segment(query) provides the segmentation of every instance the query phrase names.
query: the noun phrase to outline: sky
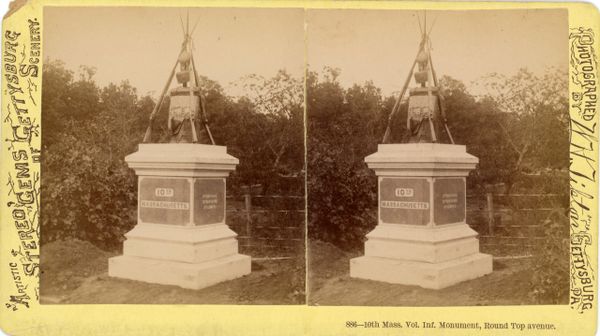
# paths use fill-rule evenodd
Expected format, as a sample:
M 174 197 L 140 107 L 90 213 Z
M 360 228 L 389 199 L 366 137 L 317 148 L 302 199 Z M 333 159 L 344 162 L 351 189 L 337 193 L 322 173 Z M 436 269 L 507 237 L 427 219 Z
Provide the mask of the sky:
M 94 66 L 97 70 L 95 79 L 101 86 L 127 79 L 142 94 L 159 95 L 176 59 L 182 40 L 180 16 L 185 20 L 186 9 L 150 7 L 102 7 L 58 8 L 46 7 L 44 19 L 44 57 L 63 60 L 70 69 L 77 71 L 80 65 Z M 464 82 L 472 93 L 477 94 L 474 83 L 483 76 L 492 72 L 510 75 L 523 66 L 539 74 L 548 66 L 568 68 L 568 32 L 567 11 L 559 9 L 537 10 L 427 11 L 428 26 L 435 22 L 431 36 L 433 61 L 438 76 L 447 75 Z M 194 55 L 200 74 L 219 82 L 231 96 L 241 94 L 242 88 L 229 84 L 244 76 L 254 74 L 270 77 L 283 68 L 296 77 L 302 77 L 305 61 L 305 30 L 303 9 L 193 8 L 189 10 L 191 27 L 198 21 L 193 37 L 195 46 Z M 408 10 L 312 10 L 306 11 L 306 61 L 310 69 L 320 71 L 325 66 L 341 68 L 340 82 L 346 87 L 371 80 L 387 95 L 399 92 L 414 59 L 420 38 L 417 16 L 424 13 Z
M 44 58 L 59 59 L 65 62 L 68 68 L 77 72 L 81 64 L 98 68 L 94 80 L 103 87 L 111 82 L 118 83 L 126 79 L 142 94 L 159 95 L 177 58 L 183 38 L 180 16 L 185 21 L 187 9 L 148 7 L 92 7 L 68 8 L 44 7 Z M 271 78 L 280 69 L 285 69 L 295 77 L 302 78 L 304 71 L 304 29 L 302 9 L 253 9 L 191 8 L 189 12 L 191 28 L 198 22 L 193 34 L 195 63 L 200 74 L 219 82 L 231 96 L 238 94 L 241 89 L 228 84 L 246 75 L 256 74 Z
M 567 10 L 545 10 L 433 11 L 427 11 L 427 23 L 429 27 L 435 21 L 431 34 L 432 60 L 438 77 L 447 75 L 464 82 L 472 92 L 478 88 L 470 83 L 492 72 L 509 75 L 524 67 L 538 73 L 550 66 L 561 67 L 566 70 L 568 63 L 568 31 Z M 370 80 L 386 94 L 400 91 L 415 58 L 420 40 L 418 14 L 423 22 L 423 12 L 372 10 L 313 10 L 308 12 L 307 21 L 308 36 L 307 59 L 310 69 L 320 71 L 325 65 L 341 69 L 340 83 L 345 87 Z

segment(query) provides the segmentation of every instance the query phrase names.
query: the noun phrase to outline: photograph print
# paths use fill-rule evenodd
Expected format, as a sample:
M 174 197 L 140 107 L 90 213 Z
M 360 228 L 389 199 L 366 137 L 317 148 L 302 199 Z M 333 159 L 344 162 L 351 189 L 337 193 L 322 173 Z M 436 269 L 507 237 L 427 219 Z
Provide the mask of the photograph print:
M 567 304 L 569 285 L 568 222 L 569 176 L 567 11 L 562 9 L 427 11 L 408 10 L 109 7 L 50 8 L 44 14 L 43 112 L 41 301 L 47 303 L 288 304 L 372 306 L 443 306 Z
M 249 304 L 292 305 L 305 303 L 304 89 L 304 50 L 303 9 L 122 7 L 48 7 L 44 9 L 43 132 L 41 235 L 41 264 L 40 295 L 42 304 L 98 303 L 183 304 Z
M 568 305 L 569 281 L 569 182 L 568 21 L 566 9 L 444 11 L 309 9 L 307 13 L 307 99 L 308 305 L 381 306 Z

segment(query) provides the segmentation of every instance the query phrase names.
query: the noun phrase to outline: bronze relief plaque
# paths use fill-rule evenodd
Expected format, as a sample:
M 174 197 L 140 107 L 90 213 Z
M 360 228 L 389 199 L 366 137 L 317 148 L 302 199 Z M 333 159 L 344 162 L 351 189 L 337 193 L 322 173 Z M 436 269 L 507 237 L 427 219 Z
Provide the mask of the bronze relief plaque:
M 392 224 L 427 225 L 430 221 L 430 182 L 424 178 L 390 178 L 386 177 L 380 179 L 379 192 L 379 204 L 380 220 L 385 223 Z
M 434 224 L 439 225 L 454 223 L 463 222 L 465 221 L 465 182 L 463 178 L 443 178 L 443 179 L 434 179 Z
M 225 180 L 221 178 L 215 178 L 213 179 L 196 179 L 194 185 L 194 221 L 195 225 L 202 225 L 220 223 L 224 222 L 225 216 Z
M 138 208 L 141 221 L 147 223 L 179 225 L 187 225 L 190 221 L 190 180 L 183 178 L 160 178 L 142 177 L 139 183 Z

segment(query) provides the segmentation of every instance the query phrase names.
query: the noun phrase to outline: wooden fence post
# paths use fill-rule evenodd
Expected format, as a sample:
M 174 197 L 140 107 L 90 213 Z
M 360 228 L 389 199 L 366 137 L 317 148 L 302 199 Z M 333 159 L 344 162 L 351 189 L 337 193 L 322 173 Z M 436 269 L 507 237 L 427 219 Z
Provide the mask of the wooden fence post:
M 487 193 L 486 195 L 487 199 L 488 219 L 488 233 L 490 236 L 494 236 L 494 213 L 493 194 L 491 193 Z
M 252 207 L 251 194 L 249 190 L 244 194 L 245 205 L 246 217 L 246 234 L 250 242 L 251 234 L 251 213 Z

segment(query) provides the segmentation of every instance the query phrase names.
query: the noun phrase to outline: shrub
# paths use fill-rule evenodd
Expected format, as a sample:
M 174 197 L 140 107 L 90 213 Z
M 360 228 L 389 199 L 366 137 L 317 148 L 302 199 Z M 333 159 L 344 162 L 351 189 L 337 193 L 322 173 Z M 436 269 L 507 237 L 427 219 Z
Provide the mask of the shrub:
M 569 275 L 569 222 L 562 210 L 556 209 L 551 214 L 543 223 L 543 230 L 544 238 L 542 242 L 536 246 L 534 257 L 536 261 L 532 270 L 532 278 L 530 282 L 530 296 L 536 303 L 545 304 L 564 304 L 568 303 L 570 273 Z

